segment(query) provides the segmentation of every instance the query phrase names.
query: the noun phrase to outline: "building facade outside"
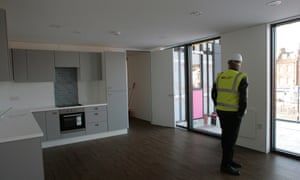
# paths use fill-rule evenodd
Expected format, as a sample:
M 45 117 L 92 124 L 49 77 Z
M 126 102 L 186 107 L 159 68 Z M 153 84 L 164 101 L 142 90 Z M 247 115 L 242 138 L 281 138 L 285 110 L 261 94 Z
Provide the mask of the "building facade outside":
M 300 48 L 297 53 L 293 52 L 287 52 L 285 48 L 281 48 L 279 55 L 276 60 L 276 90 L 276 119 L 279 119 L 293 121 L 299 121 L 299 114 L 300 108 L 299 106 L 300 98 L 299 99 L 300 92 Z

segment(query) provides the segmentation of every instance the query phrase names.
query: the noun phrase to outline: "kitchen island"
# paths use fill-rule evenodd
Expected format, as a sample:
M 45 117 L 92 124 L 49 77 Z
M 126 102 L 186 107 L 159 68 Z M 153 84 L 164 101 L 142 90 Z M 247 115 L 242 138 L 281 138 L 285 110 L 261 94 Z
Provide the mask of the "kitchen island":
M 55 107 L 47 107 L 34 109 L 12 110 L 6 112 L 6 114 L 1 113 L 0 124 L 0 180 L 10 180 L 14 179 L 23 180 L 44 180 L 44 172 L 42 148 L 46 148 L 56 146 L 73 143 L 96 139 L 120 135 L 129 133 L 128 132 L 126 127 L 114 130 L 109 130 L 109 122 L 107 118 L 107 103 L 97 104 L 68 107 L 59 108 Z M 85 128 L 78 131 L 76 130 L 71 130 L 63 133 L 60 128 L 60 118 L 61 112 L 73 113 L 77 109 L 83 110 L 85 119 Z M 51 116 L 53 112 L 55 115 Z M 57 134 L 53 136 L 56 132 Z
M 20 180 L 24 179 L 39 180 L 44 180 L 44 175 L 43 160 L 41 144 L 41 140 L 43 133 L 34 118 L 30 111 L 10 111 L 1 117 L 0 122 L 0 170 L 1 180 L 9 180 L 16 179 Z

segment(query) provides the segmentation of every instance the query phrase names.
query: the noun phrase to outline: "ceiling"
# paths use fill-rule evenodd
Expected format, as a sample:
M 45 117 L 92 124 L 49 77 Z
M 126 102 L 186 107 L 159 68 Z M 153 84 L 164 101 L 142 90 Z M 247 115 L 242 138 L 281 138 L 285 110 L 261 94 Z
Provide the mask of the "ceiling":
M 117 48 L 151 50 L 157 48 L 171 46 L 193 41 L 201 40 L 228 32 L 264 23 L 268 23 L 300 15 L 300 0 L 283 0 L 280 6 L 269 6 L 265 4 L 272 0 L 0 0 L 0 8 L 6 9 L 8 32 L 8 41 L 80 45 L 93 45 Z

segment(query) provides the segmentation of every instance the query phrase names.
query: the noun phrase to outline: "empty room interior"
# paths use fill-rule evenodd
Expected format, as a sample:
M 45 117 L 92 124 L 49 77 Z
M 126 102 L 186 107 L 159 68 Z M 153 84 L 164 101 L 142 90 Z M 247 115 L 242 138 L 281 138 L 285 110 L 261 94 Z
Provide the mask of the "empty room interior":
M 50 0 L 0 0 L 0 180 L 131 180 L 135 179 L 164 180 L 229 179 L 294 180 L 299 176 L 300 160 L 300 0 L 224 0 L 220 1 L 212 0 L 149 0 Z M 238 136 L 234 148 L 234 161 L 240 162 L 241 166 L 228 170 L 222 169 L 222 138 L 224 119 L 220 119 L 219 104 L 215 106 L 212 92 L 221 75 L 228 70 L 229 60 L 236 62 L 231 56 L 237 53 L 240 57 L 240 71 L 247 73 L 247 107 L 240 124 Z

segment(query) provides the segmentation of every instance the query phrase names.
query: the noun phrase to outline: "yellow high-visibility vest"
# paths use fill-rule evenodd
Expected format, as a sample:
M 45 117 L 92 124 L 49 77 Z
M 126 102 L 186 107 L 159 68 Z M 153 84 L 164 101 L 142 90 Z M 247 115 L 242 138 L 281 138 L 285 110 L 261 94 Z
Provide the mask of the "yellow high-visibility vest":
M 238 88 L 241 81 L 245 76 L 246 78 L 248 74 L 229 69 L 228 71 L 224 72 L 218 74 L 216 82 L 217 94 L 217 103 L 216 110 L 237 112 L 239 107 L 239 95 Z

